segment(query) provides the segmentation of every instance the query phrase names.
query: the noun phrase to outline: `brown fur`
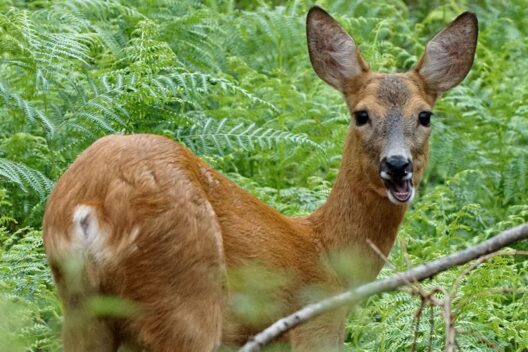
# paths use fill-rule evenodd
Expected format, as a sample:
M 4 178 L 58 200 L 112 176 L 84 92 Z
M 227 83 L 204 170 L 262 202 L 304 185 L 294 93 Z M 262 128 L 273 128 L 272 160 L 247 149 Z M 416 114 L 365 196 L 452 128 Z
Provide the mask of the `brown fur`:
M 431 87 L 416 70 L 404 74 L 386 75 L 370 72 L 357 51 L 357 59 L 342 65 L 327 53 L 321 56 L 310 47 L 310 53 L 317 73 L 340 89 L 350 110 L 368 110 L 372 120 L 369 126 L 358 127 L 352 122 L 345 145 L 341 168 L 328 199 L 322 207 L 308 217 L 285 217 L 227 179 L 182 146 L 166 138 L 152 135 L 110 136 L 102 138 L 81 154 L 59 181 L 49 199 L 44 220 L 44 239 L 47 253 L 64 306 L 65 318 L 63 332 L 65 351 L 115 351 L 121 343 L 135 350 L 164 351 L 212 351 L 220 345 L 239 345 L 266 324 L 299 307 L 308 300 L 305 289 L 321 287 L 327 295 L 375 278 L 384 263 L 367 243 L 368 239 L 385 255 L 389 254 L 407 206 L 391 204 L 379 175 L 379 156 L 394 126 L 403 131 L 403 143 L 410 149 L 415 166 L 414 183 L 418 185 L 427 161 L 429 129 L 418 125 L 417 116 L 420 111 L 431 109 L 438 92 L 427 90 Z M 236 284 L 229 279 L 229 272 L 252 263 L 285 274 L 286 281 L 268 294 L 273 301 L 279 302 L 281 309 L 271 312 L 259 323 L 245 322 L 230 303 L 239 294 Z M 322 316 L 293 330 L 286 339 L 295 351 L 342 350 L 346 308 Z M 89 298 L 101 294 L 115 295 L 137 303 L 139 311 L 125 319 L 93 316 L 86 307 Z M 347 34 L 323 11 L 315 7 L 309 14 L 308 25 L 310 35 L 333 38 Z M 350 261 L 351 275 L 343 275 L 333 259 L 336 253 L 345 255 Z M 311 16 L 316 16 L 324 28 L 312 27 Z M 72 259 L 81 265 L 79 271 L 70 270 Z M 329 57 L 333 65 L 324 64 Z

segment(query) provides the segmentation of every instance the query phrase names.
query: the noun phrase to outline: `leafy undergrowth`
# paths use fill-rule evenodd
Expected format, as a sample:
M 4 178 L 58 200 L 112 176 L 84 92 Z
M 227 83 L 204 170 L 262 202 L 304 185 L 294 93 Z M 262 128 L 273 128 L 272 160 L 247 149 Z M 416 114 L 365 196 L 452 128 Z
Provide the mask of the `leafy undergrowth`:
M 317 208 L 326 197 L 338 169 L 349 117 L 339 95 L 316 78 L 309 64 L 305 45 L 304 16 L 311 3 L 295 0 L 279 6 L 263 1 L 206 1 L 204 6 L 195 1 L 54 0 L 45 2 L 1 2 L 0 7 L 0 102 L 0 300 L 0 340 L 13 351 L 59 351 L 60 310 L 43 253 L 40 230 L 44 201 L 57 178 L 83 149 L 100 136 L 111 133 L 154 132 L 179 140 L 239 184 L 286 214 L 305 214 Z M 390 259 L 395 268 L 387 267 L 382 276 L 477 243 L 509 227 L 528 220 L 528 87 L 525 80 L 528 75 L 528 3 L 524 0 L 497 2 L 486 0 L 454 2 L 422 1 L 370 1 L 320 1 L 354 36 L 372 69 L 391 72 L 413 67 L 430 36 L 467 8 L 477 13 L 481 22 L 477 58 L 470 74 L 461 86 L 451 91 L 436 105 L 429 167 L 418 197 L 407 216 Z M 528 265 L 522 256 L 507 254 L 493 258 L 465 276 L 463 268 L 451 270 L 423 284 L 425 291 L 440 288 L 449 291 L 460 276 L 453 300 L 457 344 L 462 351 L 528 351 L 528 296 L 522 292 L 528 285 Z M 427 306 L 416 329 L 415 315 L 421 300 L 402 292 L 373 297 L 354 310 L 347 327 L 348 350 L 397 351 L 440 349 L 444 348 L 444 324 L 438 307 L 430 318 Z M 524 242 L 514 247 L 520 251 L 528 249 Z

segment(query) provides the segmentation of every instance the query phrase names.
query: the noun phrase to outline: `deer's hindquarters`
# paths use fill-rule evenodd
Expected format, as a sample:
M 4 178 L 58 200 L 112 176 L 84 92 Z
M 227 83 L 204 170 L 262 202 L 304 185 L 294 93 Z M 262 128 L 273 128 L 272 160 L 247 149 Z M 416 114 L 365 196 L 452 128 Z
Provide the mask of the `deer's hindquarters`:
M 59 181 L 50 198 L 45 216 L 44 235 L 46 250 L 57 282 L 65 313 L 63 334 L 66 351 L 113 351 L 120 343 L 127 343 L 154 351 L 172 351 L 176 345 L 187 351 L 211 351 L 220 343 L 223 302 L 224 262 L 220 230 L 214 211 L 189 172 L 177 167 L 182 161 L 176 144 L 158 137 L 108 137 L 96 143 L 84 153 L 78 159 Z M 134 304 L 133 317 L 127 316 L 115 318 L 105 317 L 105 312 L 96 316 L 91 309 L 92 299 L 102 295 L 117 296 Z

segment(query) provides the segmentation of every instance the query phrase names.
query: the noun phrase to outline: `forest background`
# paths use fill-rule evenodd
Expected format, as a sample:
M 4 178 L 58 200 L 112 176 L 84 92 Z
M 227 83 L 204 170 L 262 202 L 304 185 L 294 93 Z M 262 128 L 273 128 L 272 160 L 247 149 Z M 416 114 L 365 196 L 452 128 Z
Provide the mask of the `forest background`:
M 344 138 L 350 117 L 339 95 L 317 78 L 310 65 L 306 47 L 304 18 L 311 1 L 289 1 L 93 0 L 0 0 L 0 332 L 0 340 L 6 351 L 59 351 L 61 312 L 42 247 L 41 222 L 46 199 L 54 183 L 80 152 L 98 138 L 109 133 L 160 133 L 183 143 L 231 179 L 286 215 L 305 214 L 317 208 L 325 199 L 338 170 Z M 467 80 L 444 96 L 435 107 L 430 163 L 418 196 L 406 217 L 388 265 L 379 276 L 383 277 L 490 238 L 501 230 L 528 221 L 528 1 L 349 0 L 320 2 L 354 37 L 373 70 L 392 72 L 413 68 L 429 39 L 447 23 L 467 9 L 477 13 L 481 25 L 476 60 Z M 460 351 L 528 351 L 528 262 L 509 249 L 457 280 L 467 267 L 452 269 L 423 284 L 425 290 L 454 288 L 453 310 Z M 438 306 L 417 323 L 415 316 L 421 301 L 405 292 L 381 294 L 356 307 L 347 322 L 346 347 L 347 351 L 409 351 L 414 344 L 420 350 L 441 350 L 444 345 L 444 327 Z M 528 251 L 526 242 L 514 246 L 517 251 Z

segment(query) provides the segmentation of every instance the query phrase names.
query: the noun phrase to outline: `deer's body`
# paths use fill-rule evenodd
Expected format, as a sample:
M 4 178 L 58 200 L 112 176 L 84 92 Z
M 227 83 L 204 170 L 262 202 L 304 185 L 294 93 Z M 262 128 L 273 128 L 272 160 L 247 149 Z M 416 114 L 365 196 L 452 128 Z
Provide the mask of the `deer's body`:
M 372 246 L 387 255 L 392 247 L 400 223 L 427 161 L 428 128 L 417 124 L 417 114 L 432 107 L 438 94 L 463 79 L 472 62 L 465 65 L 446 87 L 433 82 L 439 76 L 429 73 L 431 57 L 425 56 L 417 69 L 405 74 L 382 75 L 370 72 L 350 37 L 322 10 L 315 8 L 308 19 L 309 45 L 313 66 L 323 79 L 341 91 L 352 112 L 368 110 L 371 132 L 357 112 L 346 142 L 340 172 L 327 202 L 310 216 L 297 218 L 285 217 L 227 179 L 182 146 L 166 138 L 152 135 L 110 136 L 97 141 L 81 155 L 58 182 L 48 202 L 44 223 L 44 238 L 48 255 L 65 309 L 63 336 L 66 351 L 116 351 L 121 343 L 138 350 L 159 351 L 213 351 L 220 345 L 239 345 L 264 325 L 303 305 L 307 288 L 324 287 L 326 292 L 337 292 L 356 284 L 374 279 L 384 263 Z M 230 271 L 252 263 L 286 274 L 288 281 L 270 294 L 283 310 L 271 313 L 258 323 L 247 323 L 231 308 L 230 299 L 238 293 L 228 279 Z M 292 331 L 287 339 L 295 351 L 341 350 L 343 345 L 346 310 L 340 310 L 320 317 Z M 96 317 L 86 310 L 86 301 L 96 295 L 115 295 L 137 303 L 140 310 L 127 319 Z M 331 256 L 339 252 L 348 253 L 354 265 L 352 276 L 344 277 L 333 267 Z M 391 159 L 394 155 L 407 158 L 409 163 L 400 165 Z M 466 15 L 461 28 L 475 24 L 473 17 Z M 334 47 L 330 50 L 319 38 L 327 38 Z M 77 264 L 79 276 L 70 274 Z M 338 57 L 345 62 L 336 64 Z

